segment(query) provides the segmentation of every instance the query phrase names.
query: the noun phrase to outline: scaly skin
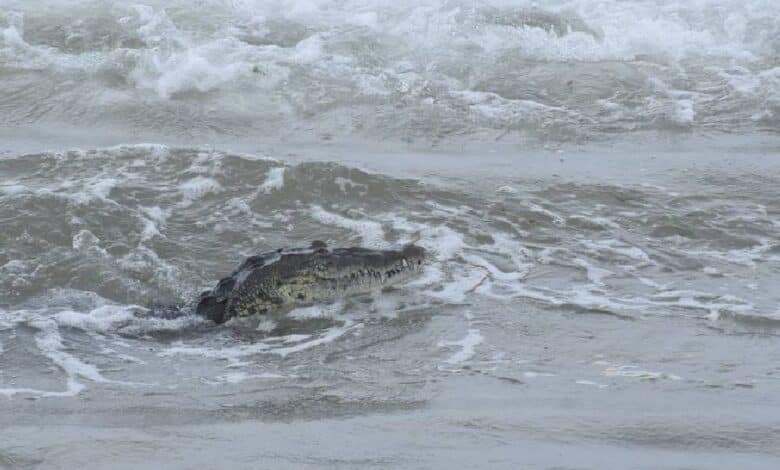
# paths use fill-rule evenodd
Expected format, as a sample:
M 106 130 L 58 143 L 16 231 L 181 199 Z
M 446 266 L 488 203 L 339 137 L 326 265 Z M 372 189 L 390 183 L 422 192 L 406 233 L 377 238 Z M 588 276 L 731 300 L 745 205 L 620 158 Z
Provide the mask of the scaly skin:
M 276 310 L 326 301 L 342 296 L 370 291 L 375 288 L 391 285 L 408 278 L 420 271 L 426 255 L 424 248 L 409 244 L 398 250 L 375 250 L 355 247 L 330 249 L 324 242 L 316 241 L 307 249 L 284 249 L 250 257 L 228 277 L 221 279 L 213 290 L 202 293 L 196 312 L 218 323 L 222 323 L 233 317 L 267 313 Z

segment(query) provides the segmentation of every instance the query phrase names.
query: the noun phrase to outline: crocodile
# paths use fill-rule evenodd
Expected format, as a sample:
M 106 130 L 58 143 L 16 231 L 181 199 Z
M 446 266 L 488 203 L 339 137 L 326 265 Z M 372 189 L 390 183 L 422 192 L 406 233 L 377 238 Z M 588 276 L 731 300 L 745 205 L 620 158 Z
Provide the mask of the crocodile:
M 381 250 L 358 247 L 340 248 L 331 248 L 323 241 L 314 241 L 309 247 L 281 249 L 249 257 L 229 276 L 221 279 L 214 288 L 201 294 L 195 312 L 218 323 L 224 323 L 232 318 L 269 313 L 286 309 L 328 301 L 341 296 L 364 293 L 401 282 L 410 278 L 421 270 L 426 257 L 426 250 L 411 243 L 398 249 Z

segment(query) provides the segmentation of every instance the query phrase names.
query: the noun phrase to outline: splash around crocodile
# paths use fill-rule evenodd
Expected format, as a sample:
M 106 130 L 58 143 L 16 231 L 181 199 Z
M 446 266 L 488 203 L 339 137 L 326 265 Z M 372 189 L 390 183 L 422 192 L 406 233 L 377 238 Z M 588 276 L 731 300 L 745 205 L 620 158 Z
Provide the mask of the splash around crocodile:
M 220 324 L 232 318 L 261 314 L 288 308 L 326 301 L 337 297 L 367 292 L 403 281 L 420 271 L 426 254 L 423 248 L 410 244 L 396 250 L 377 250 L 359 247 L 339 248 L 329 248 L 323 241 L 316 241 L 306 248 L 281 249 L 249 257 L 231 275 L 220 280 L 213 289 L 202 293 L 195 312 Z

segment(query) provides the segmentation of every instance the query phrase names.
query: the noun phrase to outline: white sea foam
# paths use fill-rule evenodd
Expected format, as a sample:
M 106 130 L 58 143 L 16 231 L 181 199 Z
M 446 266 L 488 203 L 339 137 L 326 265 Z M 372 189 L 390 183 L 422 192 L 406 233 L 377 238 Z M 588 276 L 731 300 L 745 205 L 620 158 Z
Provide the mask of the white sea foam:
M 71 377 L 81 377 L 94 382 L 111 382 L 103 377 L 95 366 L 84 362 L 72 355 L 64 351 L 64 345 L 56 323 L 49 321 L 41 320 L 39 321 L 30 322 L 30 325 L 38 329 L 40 333 L 36 335 L 35 341 L 39 349 L 50 359 L 67 373 Z
M 451 228 L 441 224 L 428 224 L 409 220 L 408 218 L 394 213 L 382 213 L 373 216 L 390 226 L 394 229 L 405 233 L 406 237 L 401 242 L 406 243 L 413 241 L 424 248 L 440 262 L 454 257 L 461 252 L 466 245 L 462 235 Z M 443 211 L 446 206 L 439 206 Z M 449 217 L 453 212 L 448 212 Z
M 587 224 L 594 224 L 603 228 L 617 229 L 621 227 L 616 223 L 608 218 L 604 217 L 594 216 L 590 214 L 577 214 L 569 216 L 569 220 L 583 222 Z
M 432 136 L 441 121 L 457 130 L 501 129 L 519 123 L 544 129 L 552 123 L 574 132 L 601 127 L 694 126 L 752 125 L 759 127 L 777 122 L 776 108 L 780 100 L 780 71 L 775 62 L 779 4 L 771 0 L 719 0 L 673 1 L 660 8 L 656 0 L 558 0 L 541 3 L 519 0 L 479 4 L 447 0 L 384 2 L 365 0 L 300 2 L 218 1 L 204 3 L 196 16 L 184 0 L 150 0 L 143 5 L 107 4 L 94 0 L 29 2 L 6 0 L 0 16 L 0 59 L 11 68 L 41 72 L 38 85 L 54 78 L 66 86 L 54 88 L 50 103 L 62 103 L 74 86 L 68 81 L 87 73 L 89 86 L 102 86 L 99 99 L 73 100 L 79 111 L 105 116 L 113 110 L 133 109 L 124 116 L 133 125 L 178 127 L 180 131 L 192 132 L 186 119 L 159 119 L 171 103 L 208 121 L 204 128 L 217 128 L 231 118 L 256 133 L 254 124 L 267 125 L 270 133 L 294 122 L 297 114 L 317 116 L 322 126 L 406 132 L 413 126 Z M 334 108 L 360 109 L 380 96 L 378 119 L 345 120 Z M 101 18 L 97 32 L 78 20 L 60 25 L 57 17 Z M 33 111 L 70 116 L 69 106 L 36 107 Z M 635 100 L 609 90 L 628 87 Z M 25 28 L 27 17 L 37 25 L 44 19 L 44 28 Z M 30 110 L 29 103 L 18 103 L 18 116 Z M 64 34 L 46 36 L 55 24 Z M 208 105 L 192 105 L 205 95 Z M 13 100 L 17 89 L 9 87 L 8 96 Z M 363 48 L 363 44 L 383 44 L 379 47 Z M 620 82 L 602 79 L 619 75 Z
M 526 371 L 522 373 L 525 378 L 549 377 L 554 377 L 555 375 L 556 374 L 542 372 L 530 371 Z
M 2 184 L 0 187 L 0 192 L 4 193 L 4 194 L 12 196 L 26 193 L 30 192 L 30 188 L 24 185 L 20 184 Z
M 74 250 L 78 251 L 99 253 L 97 254 L 107 257 L 108 253 L 100 245 L 100 240 L 89 230 L 83 229 L 73 236 L 72 246 Z
M 129 76 L 139 88 L 146 88 L 156 91 L 161 98 L 169 98 L 176 93 L 191 91 L 206 92 L 250 72 L 248 64 L 239 58 L 237 44 L 230 39 L 213 41 L 196 44 L 188 35 L 181 32 L 169 18 L 164 9 L 156 10 L 146 5 L 133 5 L 139 25 L 137 30 L 140 36 L 150 47 L 138 59 L 136 66 Z
M 343 194 L 356 189 L 362 193 L 367 193 L 368 187 L 364 184 L 357 183 L 350 179 L 338 176 L 339 177 L 334 178 L 334 182 L 340 189 Z
M 740 315 L 755 313 L 755 306 L 751 303 L 732 295 L 727 294 L 723 295 L 697 291 L 669 290 L 661 290 L 645 302 L 650 305 L 660 305 L 704 311 L 708 313 L 708 317 L 712 320 L 717 320 L 724 313 L 728 313 Z
M 304 307 L 295 308 L 286 314 L 293 318 L 303 319 L 316 318 L 331 318 L 335 316 L 343 309 L 344 303 L 340 301 L 329 304 L 320 304 Z
M 13 396 L 18 394 L 33 395 L 44 397 L 60 397 L 75 396 L 85 389 L 85 385 L 78 381 L 79 378 L 98 383 L 110 383 L 114 382 L 103 377 L 95 366 L 81 360 L 66 350 L 56 322 L 44 319 L 28 320 L 27 324 L 38 330 L 35 336 L 35 342 L 39 351 L 66 374 L 66 388 L 62 391 L 50 391 L 27 388 L 0 388 L 0 395 Z
M 333 342 L 347 333 L 355 332 L 364 326 L 360 323 L 356 323 L 346 320 L 343 326 L 329 328 L 323 333 L 313 339 L 305 338 L 307 340 L 290 346 L 279 348 L 274 348 L 271 352 L 280 356 L 285 357 L 291 354 L 300 352 L 314 347 Z
M 504 185 L 496 189 L 496 193 L 503 194 L 516 194 L 519 192 L 513 187 L 508 185 Z
M 578 380 L 574 383 L 581 385 L 584 385 L 596 387 L 601 389 L 606 388 L 609 386 L 605 384 L 602 384 L 588 380 Z
M 406 283 L 407 286 L 414 287 L 432 286 L 441 282 L 444 278 L 444 273 L 440 268 L 430 265 L 426 265 L 418 277 Z
M 191 346 L 179 343 L 162 351 L 158 354 L 164 357 L 178 355 L 190 355 L 229 360 L 235 363 L 244 358 L 261 354 L 272 354 L 284 357 L 289 355 L 307 350 L 311 348 L 332 342 L 344 335 L 359 329 L 362 325 L 346 319 L 342 326 L 335 326 L 313 335 L 291 335 L 275 337 L 249 344 L 242 344 L 234 346 L 226 346 L 218 349 L 209 347 Z
M 256 329 L 259 331 L 270 332 L 274 330 L 277 327 L 278 323 L 271 318 L 265 318 L 258 322 Z
M 479 329 L 475 329 L 469 329 L 465 337 L 459 340 L 451 341 L 440 341 L 437 347 L 444 348 L 458 347 L 461 348 L 444 361 L 448 364 L 460 364 L 473 358 L 476 353 L 475 348 L 482 343 L 484 339 Z
M 141 235 L 142 240 L 147 241 L 156 236 L 163 236 L 161 230 L 170 214 L 170 210 L 164 210 L 158 206 L 154 206 L 150 207 L 143 207 L 139 209 L 142 214 L 141 218 L 144 225 Z
M 666 379 L 679 381 L 683 379 L 677 375 L 660 372 L 654 372 L 642 370 L 637 366 L 631 365 L 624 365 L 622 366 L 613 366 L 609 367 L 602 372 L 602 375 L 609 377 L 622 377 L 637 378 L 643 380 L 653 380 Z
M 218 381 L 231 384 L 236 384 L 250 380 L 276 380 L 290 378 L 292 377 L 268 372 L 257 374 L 252 374 L 245 372 L 233 372 L 226 374 L 214 377 Z
M 526 202 L 526 206 L 532 211 L 546 216 L 552 220 L 554 224 L 561 226 L 567 225 L 564 218 L 558 214 L 537 204 Z
M 462 235 L 451 228 L 441 225 L 442 226 L 427 227 L 422 230 L 421 234 L 424 238 L 420 239 L 420 244 L 429 251 L 435 254 L 438 259 L 443 260 L 450 259 L 459 254 L 466 245 Z
M 184 205 L 190 205 L 194 200 L 198 199 L 210 193 L 217 193 L 221 191 L 222 187 L 215 179 L 201 176 L 198 176 L 183 183 L 179 186 L 182 196 Z
M 475 292 L 485 293 L 480 289 L 488 278 L 488 273 L 482 270 L 465 268 L 467 269 L 458 269 L 458 273 L 452 275 L 452 278 L 445 282 L 443 288 L 432 290 L 427 290 L 424 294 L 452 303 L 461 303 L 465 301 L 469 295 Z
M 53 317 L 57 325 L 77 328 L 85 331 L 105 333 L 114 331 L 119 327 L 135 319 L 134 313 L 139 307 L 127 306 L 120 306 L 104 305 L 86 312 L 79 312 L 71 310 L 67 310 L 56 313 Z
M 366 246 L 378 248 L 384 247 L 388 245 L 384 237 L 384 231 L 380 223 L 369 219 L 364 216 L 359 220 L 346 217 L 327 211 L 320 206 L 311 206 L 311 214 L 315 219 L 324 224 L 335 226 L 347 229 L 357 234 Z
M 580 258 L 576 258 L 574 263 L 584 269 L 590 282 L 597 286 L 604 286 L 603 279 L 615 274 L 612 271 L 598 267 L 584 259 Z
M 618 240 L 610 239 L 605 240 L 582 240 L 580 244 L 596 253 L 606 253 L 620 257 L 625 257 L 634 262 L 647 263 L 653 263 L 647 253 L 640 248 Z
M 284 185 L 284 176 L 286 169 L 285 167 L 276 167 L 269 170 L 267 174 L 266 179 L 260 187 L 260 191 L 266 194 L 268 194 L 275 190 L 280 190 Z
M 113 358 L 119 359 L 124 362 L 129 363 L 145 365 L 147 362 L 134 356 L 127 354 L 122 353 L 113 348 L 107 347 L 103 347 L 101 353 L 109 356 Z M 116 345 L 119 346 L 119 344 Z M 127 345 L 124 346 L 127 347 Z

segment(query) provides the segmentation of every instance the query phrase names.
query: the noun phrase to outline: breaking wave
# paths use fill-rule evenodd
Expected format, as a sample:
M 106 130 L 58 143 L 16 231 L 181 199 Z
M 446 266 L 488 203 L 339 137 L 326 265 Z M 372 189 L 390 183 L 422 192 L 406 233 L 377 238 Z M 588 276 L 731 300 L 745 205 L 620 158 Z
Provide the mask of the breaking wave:
M 407 140 L 436 140 L 463 135 L 485 134 L 497 138 L 588 139 L 635 130 L 777 132 L 780 122 L 780 4 L 772 0 L 621 1 L 559 0 L 539 4 L 529 1 L 496 1 L 479 4 L 454 0 L 427 0 L 422 2 L 209 0 L 193 8 L 191 2 L 150 0 L 143 3 L 83 0 L 77 2 L 2 0 L 0 12 L 0 66 L 4 72 L 0 92 L 0 123 L 21 126 L 51 123 L 76 126 L 113 125 L 134 132 L 205 138 L 212 136 L 312 136 L 326 140 L 351 135 Z

